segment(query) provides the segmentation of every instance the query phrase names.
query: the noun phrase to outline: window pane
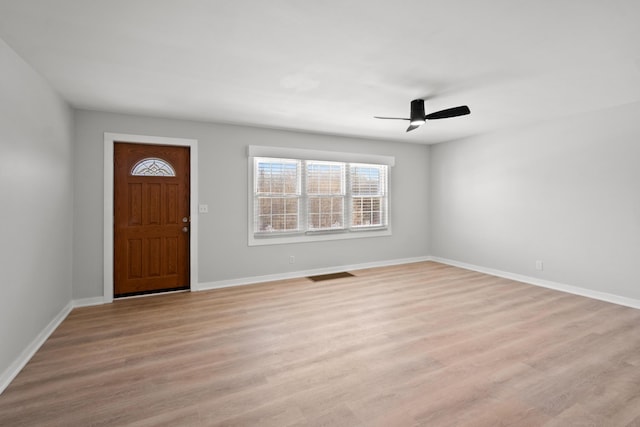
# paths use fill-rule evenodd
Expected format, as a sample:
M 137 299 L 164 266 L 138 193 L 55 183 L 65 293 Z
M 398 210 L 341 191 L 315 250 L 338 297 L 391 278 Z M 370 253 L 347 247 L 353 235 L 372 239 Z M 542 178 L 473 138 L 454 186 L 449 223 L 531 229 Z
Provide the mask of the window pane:
M 131 171 L 131 175 L 136 176 L 168 176 L 172 177 L 176 176 L 175 171 L 171 164 L 163 159 L 155 158 L 146 158 L 137 162 L 133 167 Z
M 334 228 L 343 228 L 343 215 L 341 214 L 334 214 L 332 215 L 331 216 L 331 227 Z
M 273 229 L 271 223 L 272 223 L 270 215 L 263 215 L 259 216 L 259 231 L 273 231 Z
M 340 196 L 328 197 L 325 196 L 321 197 L 309 197 L 309 230 L 323 230 L 344 228 L 344 198 Z
M 298 219 L 299 201 L 297 197 L 257 197 L 258 208 L 257 231 L 262 232 L 271 232 L 294 231 L 298 231 Z
M 310 213 L 309 216 L 309 224 L 308 224 L 310 229 L 317 229 L 321 228 L 320 225 L 320 214 L 312 213 Z
M 320 199 L 316 197 L 313 197 L 309 199 L 309 212 L 320 212 Z
M 287 214 L 286 216 L 285 223 L 285 227 L 287 231 L 294 231 L 298 230 L 298 216 L 296 215 L 291 215 Z
M 341 163 L 329 162 L 317 162 L 307 162 L 307 194 L 327 195 L 344 194 L 345 169 L 345 165 Z
M 351 181 L 352 193 L 354 196 L 369 195 L 383 195 L 385 191 L 386 173 L 387 166 L 381 165 L 353 165 L 351 168 Z
M 379 211 L 376 211 L 372 212 L 372 218 L 371 223 L 374 224 L 381 224 L 381 214 Z
M 256 170 L 255 185 L 256 193 L 261 194 L 299 194 L 299 176 L 300 162 L 296 160 L 276 159 L 256 158 Z
M 294 213 L 298 214 L 297 213 L 298 209 L 298 199 L 296 198 L 287 198 L 285 204 L 286 202 L 286 205 L 285 210 L 287 214 Z
M 285 228 L 284 215 L 276 214 L 275 214 L 271 216 L 272 220 L 272 224 L 271 222 L 273 232 L 274 231 L 280 231 L 285 230 Z
M 366 197 L 354 197 L 352 208 L 352 227 L 359 227 L 380 226 L 384 225 L 383 220 L 382 203 L 380 198 Z
M 285 208 L 284 199 L 280 198 L 273 198 L 271 199 L 272 203 L 272 208 L 271 213 L 274 214 L 283 214 L 285 210 L 284 206 Z
M 260 198 L 258 199 L 259 209 L 259 214 L 262 215 L 270 215 L 272 210 L 271 203 L 271 199 L 267 198 Z

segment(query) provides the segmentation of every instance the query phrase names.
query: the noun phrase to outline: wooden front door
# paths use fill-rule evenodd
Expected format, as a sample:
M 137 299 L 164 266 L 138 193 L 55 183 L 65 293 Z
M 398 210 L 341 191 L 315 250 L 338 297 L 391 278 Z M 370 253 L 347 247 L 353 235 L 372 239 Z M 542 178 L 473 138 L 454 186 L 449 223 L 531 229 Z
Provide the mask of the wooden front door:
M 140 294 L 189 288 L 189 237 L 190 215 L 189 209 L 190 191 L 190 153 L 188 147 L 165 146 L 116 142 L 114 149 L 114 296 L 119 297 Z

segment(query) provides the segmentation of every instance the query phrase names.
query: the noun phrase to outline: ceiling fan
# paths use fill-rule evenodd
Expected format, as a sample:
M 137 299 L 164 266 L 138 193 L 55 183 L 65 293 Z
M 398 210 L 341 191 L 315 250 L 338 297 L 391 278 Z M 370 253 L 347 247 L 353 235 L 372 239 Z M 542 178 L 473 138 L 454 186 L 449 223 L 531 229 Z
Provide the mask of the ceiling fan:
M 413 130 L 424 124 L 426 120 L 430 120 L 448 118 L 466 115 L 470 114 L 470 110 L 468 106 L 460 106 L 438 111 L 425 115 L 424 103 L 424 99 L 417 99 L 412 101 L 411 102 L 411 109 L 410 118 L 384 117 L 374 116 L 374 118 L 381 119 L 404 120 L 410 121 L 410 125 L 407 129 L 408 132 Z

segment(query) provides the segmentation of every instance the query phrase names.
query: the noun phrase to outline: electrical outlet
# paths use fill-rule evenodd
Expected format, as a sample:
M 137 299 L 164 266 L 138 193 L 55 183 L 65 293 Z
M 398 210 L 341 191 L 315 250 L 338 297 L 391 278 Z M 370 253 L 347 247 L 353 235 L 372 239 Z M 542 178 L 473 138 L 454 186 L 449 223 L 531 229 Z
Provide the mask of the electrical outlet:
M 294 264 L 295 262 L 295 256 L 291 255 L 293 256 L 289 256 L 289 262 L 290 264 Z
M 543 269 L 543 262 L 540 260 L 536 260 L 535 266 L 536 270 L 542 271 Z
M 199 213 L 208 213 L 208 205 L 204 204 L 200 204 L 202 205 L 199 205 Z

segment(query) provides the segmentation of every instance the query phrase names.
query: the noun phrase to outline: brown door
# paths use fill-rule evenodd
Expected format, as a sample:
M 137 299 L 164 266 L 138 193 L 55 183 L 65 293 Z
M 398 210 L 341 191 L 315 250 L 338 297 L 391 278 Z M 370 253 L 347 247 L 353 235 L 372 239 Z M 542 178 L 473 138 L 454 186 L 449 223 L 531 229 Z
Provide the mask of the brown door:
M 190 153 L 188 147 L 164 146 L 116 142 L 114 152 L 114 295 L 118 297 L 155 292 L 189 288 L 189 245 Z

